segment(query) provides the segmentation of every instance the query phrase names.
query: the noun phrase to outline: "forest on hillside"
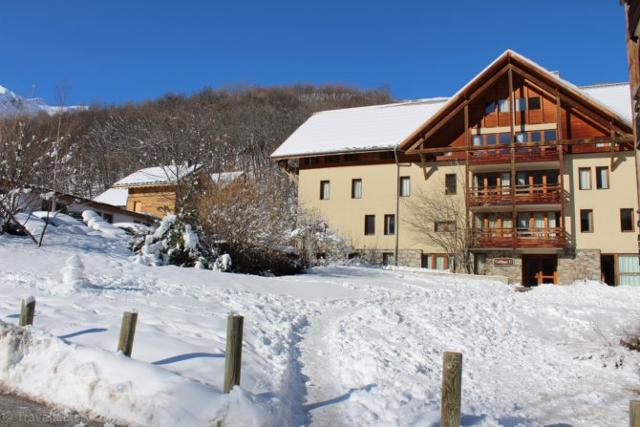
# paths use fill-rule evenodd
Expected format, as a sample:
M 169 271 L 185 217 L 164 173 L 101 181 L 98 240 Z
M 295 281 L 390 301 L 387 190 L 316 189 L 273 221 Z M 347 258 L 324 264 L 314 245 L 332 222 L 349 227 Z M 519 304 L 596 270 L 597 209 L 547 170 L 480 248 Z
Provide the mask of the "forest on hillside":
M 312 259 L 315 253 L 329 251 L 322 242 L 306 242 L 310 236 L 326 236 L 326 245 L 332 245 L 337 242 L 321 219 L 301 214 L 297 206 L 295 186 L 268 156 L 315 111 L 388 103 L 392 101 L 386 90 L 363 91 L 341 86 L 299 86 L 262 88 L 207 89 L 190 96 L 170 94 L 153 101 L 115 106 L 93 106 L 83 111 L 66 112 L 54 115 L 14 116 L 0 119 L 0 212 L 1 225 L 16 222 L 11 214 L 19 209 L 12 201 L 33 186 L 87 198 L 94 198 L 124 176 L 144 167 L 167 165 L 200 164 L 207 173 L 242 170 L 250 178 L 234 188 L 232 197 L 218 193 L 213 189 L 194 196 L 194 192 L 182 191 L 177 195 L 180 208 L 177 224 L 192 226 L 201 233 L 202 252 L 188 262 L 202 264 L 224 251 L 234 257 L 236 270 L 248 272 L 283 271 L 299 268 L 300 264 L 292 265 L 287 248 L 291 247 L 293 235 L 305 254 L 296 258 Z M 3 206 L 14 206 L 7 210 Z
M 188 161 L 200 163 L 210 172 L 237 170 L 251 171 L 258 175 L 274 172 L 275 164 L 269 160 L 270 153 L 313 113 L 322 110 L 386 103 L 391 101 L 389 94 L 383 90 L 363 91 L 341 86 L 299 86 L 264 88 L 252 87 L 229 89 L 207 89 L 190 96 L 169 94 L 157 100 L 116 106 L 93 106 L 85 111 L 69 112 L 53 116 L 16 117 L 6 118 L 0 122 L 0 147 L 4 149 L 0 159 L 0 177 L 12 179 L 21 167 L 24 172 L 34 165 L 26 160 L 48 151 L 68 155 L 68 162 L 59 170 L 54 182 L 55 157 L 39 162 L 32 171 L 31 184 L 50 187 L 55 184 L 56 190 L 91 198 L 108 188 L 117 180 L 140 168 Z M 24 151 L 21 158 L 23 165 L 11 153 L 20 146 Z

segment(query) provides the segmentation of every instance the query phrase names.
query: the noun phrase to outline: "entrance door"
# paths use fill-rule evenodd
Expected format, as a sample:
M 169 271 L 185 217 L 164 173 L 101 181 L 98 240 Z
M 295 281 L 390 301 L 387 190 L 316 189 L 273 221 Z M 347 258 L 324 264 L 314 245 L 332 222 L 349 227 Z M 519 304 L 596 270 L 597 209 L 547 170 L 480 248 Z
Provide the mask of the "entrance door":
M 603 280 L 607 285 L 612 286 L 616 286 L 615 279 L 615 260 L 614 255 L 601 255 L 601 269 Z
M 523 255 L 522 260 L 522 286 L 535 286 L 547 283 L 552 284 L 557 284 L 557 255 Z

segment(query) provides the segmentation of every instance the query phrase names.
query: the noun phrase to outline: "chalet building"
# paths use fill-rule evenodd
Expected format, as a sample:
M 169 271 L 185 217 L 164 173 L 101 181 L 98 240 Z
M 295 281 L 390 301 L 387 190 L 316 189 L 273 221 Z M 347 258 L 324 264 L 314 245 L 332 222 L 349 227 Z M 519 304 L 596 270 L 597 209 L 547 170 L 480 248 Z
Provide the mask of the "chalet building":
M 315 113 L 271 155 L 298 181 L 300 207 L 319 212 L 359 252 L 375 253 L 380 262 L 439 269 L 451 268 L 451 255 L 406 224 L 412 200 L 419 194 L 457 198 L 465 209 L 469 229 L 473 230 L 472 249 L 475 273 L 507 276 L 513 282 L 529 286 L 543 283 L 568 284 L 580 279 L 602 280 L 611 285 L 640 285 L 636 237 L 636 169 L 628 83 L 577 87 L 516 52 L 507 50 L 451 97 Z M 441 233 L 452 232 L 444 212 L 442 220 L 426 225 Z
M 122 207 L 128 210 L 151 215 L 157 218 L 162 218 L 167 213 L 174 213 L 177 208 L 177 195 L 178 187 L 183 184 L 186 179 L 197 177 L 199 186 L 210 185 L 222 187 L 240 178 L 245 174 L 241 171 L 224 172 L 207 175 L 201 165 L 183 165 L 179 166 L 159 166 L 142 169 L 135 172 L 118 181 L 109 189 L 95 198 L 95 201 Z

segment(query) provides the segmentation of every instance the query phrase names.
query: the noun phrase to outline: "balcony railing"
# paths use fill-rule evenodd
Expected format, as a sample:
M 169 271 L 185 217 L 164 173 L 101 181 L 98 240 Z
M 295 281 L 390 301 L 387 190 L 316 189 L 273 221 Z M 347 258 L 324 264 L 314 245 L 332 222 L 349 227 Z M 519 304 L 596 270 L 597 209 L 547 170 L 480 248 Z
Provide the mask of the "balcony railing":
M 563 192 L 559 184 L 536 184 L 532 185 L 516 185 L 514 188 L 514 194 L 512 195 L 511 188 L 503 186 L 481 187 L 472 187 L 470 190 L 469 203 L 472 207 L 484 206 L 509 205 L 515 202 L 515 204 L 556 204 L 561 202 Z
M 532 162 L 555 161 L 559 161 L 559 147 L 555 145 L 547 146 L 528 145 L 526 144 L 517 144 L 515 147 L 515 163 L 521 163 Z M 478 165 L 500 163 L 507 163 L 511 161 L 511 148 L 508 146 L 503 146 L 497 145 L 495 149 L 487 149 L 470 151 L 469 162 L 473 165 Z
M 563 228 L 559 227 L 553 228 L 498 228 L 478 229 L 474 230 L 474 247 L 479 248 L 564 248 L 567 244 L 568 238 Z

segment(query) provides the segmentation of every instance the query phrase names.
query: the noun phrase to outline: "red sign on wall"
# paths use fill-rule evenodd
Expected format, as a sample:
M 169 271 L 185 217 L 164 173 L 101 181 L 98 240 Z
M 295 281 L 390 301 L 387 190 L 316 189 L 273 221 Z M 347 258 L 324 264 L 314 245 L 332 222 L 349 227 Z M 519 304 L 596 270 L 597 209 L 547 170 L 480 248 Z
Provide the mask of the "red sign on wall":
M 514 264 L 514 259 L 512 258 L 494 258 L 493 260 L 493 264 L 496 266 L 509 266 Z

